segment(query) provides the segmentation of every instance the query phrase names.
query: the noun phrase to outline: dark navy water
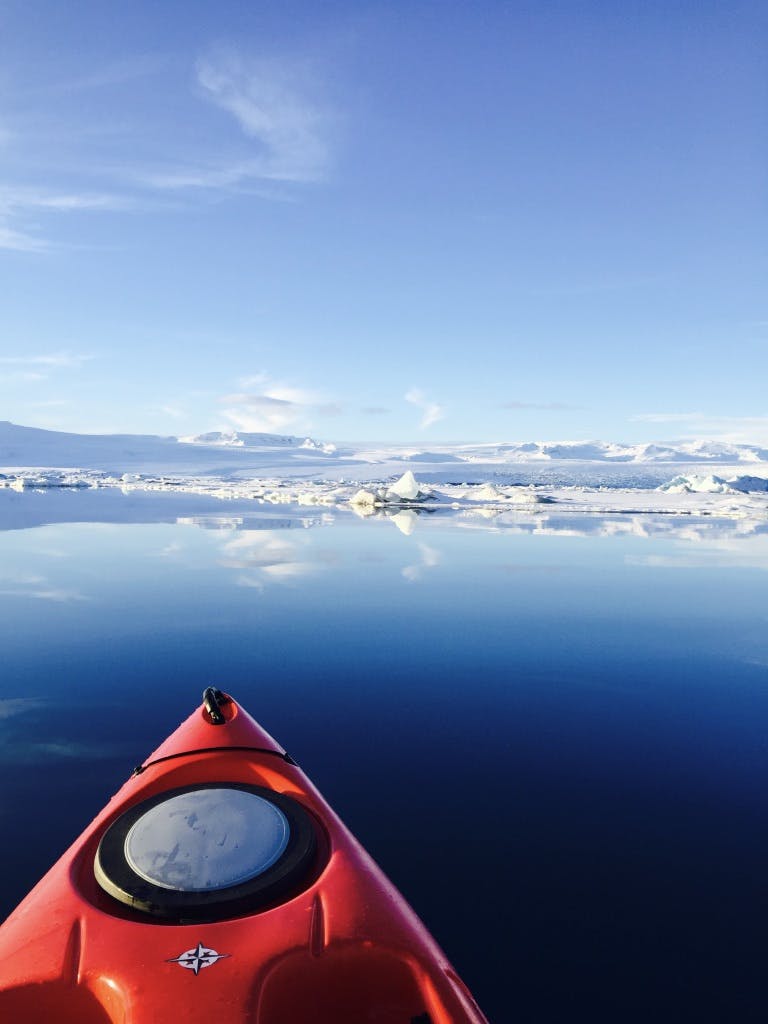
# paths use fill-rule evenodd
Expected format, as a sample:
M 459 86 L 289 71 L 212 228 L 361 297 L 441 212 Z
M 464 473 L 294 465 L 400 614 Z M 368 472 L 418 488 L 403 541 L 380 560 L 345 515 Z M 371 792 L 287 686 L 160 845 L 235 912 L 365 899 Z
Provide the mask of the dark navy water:
M 189 507 L 117 494 L 102 503 L 71 494 L 64 511 L 52 495 L 0 495 L 0 762 L 4 779 L 0 795 L 0 918 L 14 906 L 140 762 L 195 707 L 206 684 L 229 690 L 284 744 L 411 902 L 495 1022 L 762 1020 L 766 1019 L 768 686 L 768 533 L 766 526 L 721 522 L 529 516 L 357 520 L 348 513 L 294 509 L 262 511 L 189 499 Z

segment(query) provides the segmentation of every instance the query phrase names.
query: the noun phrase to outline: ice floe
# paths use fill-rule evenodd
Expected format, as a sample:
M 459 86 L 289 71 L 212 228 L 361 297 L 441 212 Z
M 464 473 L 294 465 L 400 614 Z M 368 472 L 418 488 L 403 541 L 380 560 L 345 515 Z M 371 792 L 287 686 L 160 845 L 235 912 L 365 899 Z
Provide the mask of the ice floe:
M 730 494 L 758 492 L 768 492 L 768 478 L 746 475 L 735 476 L 725 479 L 714 474 L 704 475 L 688 474 L 677 476 L 667 483 L 661 486 L 659 490 L 669 493 L 713 493 Z
M 120 495 L 155 494 L 187 513 L 194 498 L 206 509 L 211 502 L 335 510 L 368 518 L 387 517 L 404 531 L 412 530 L 420 514 L 490 521 L 502 517 L 536 516 L 541 523 L 550 507 L 569 514 L 637 516 L 717 516 L 765 523 L 768 518 L 768 450 L 754 446 L 705 441 L 650 445 L 627 445 L 587 441 L 504 443 L 442 446 L 338 446 L 308 437 L 217 431 L 180 439 L 126 435 L 75 435 L 0 423 L 0 492 L 19 492 L 24 495 L 78 492 L 78 507 L 84 509 L 87 493 Z M 685 466 L 707 463 L 704 472 L 691 472 Z M 64 518 L 74 516 L 70 503 Z M 13 522 L 24 520 L 16 509 Z M 740 471 L 748 462 L 750 474 Z

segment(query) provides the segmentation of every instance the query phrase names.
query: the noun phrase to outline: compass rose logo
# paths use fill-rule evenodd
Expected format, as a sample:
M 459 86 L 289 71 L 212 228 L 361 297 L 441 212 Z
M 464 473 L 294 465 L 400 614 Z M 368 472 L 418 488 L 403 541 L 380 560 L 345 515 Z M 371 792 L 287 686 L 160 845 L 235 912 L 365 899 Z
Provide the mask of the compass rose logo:
M 200 970 L 211 966 L 221 959 L 229 957 L 231 954 L 221 954 L 211 948 L 206 947 L 199 941 L 196 947 L 188 950 L 180 954 L 178 957 L 167 960 L 166 962 L 178 964 L 185 969 L 192 970 L 195 975 L 199 974 Z

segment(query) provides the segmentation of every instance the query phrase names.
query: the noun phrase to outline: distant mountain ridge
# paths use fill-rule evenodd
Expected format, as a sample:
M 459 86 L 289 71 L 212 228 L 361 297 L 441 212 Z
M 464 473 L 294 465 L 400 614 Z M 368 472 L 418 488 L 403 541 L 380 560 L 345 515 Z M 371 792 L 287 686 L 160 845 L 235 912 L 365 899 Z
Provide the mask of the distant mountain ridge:
M 169 436 L 122 434 L 77 434 L 17 425 L 7 421 L 0 421 L 0 468 L 25 467 L 96 469 L 119 474 L 128 471 L 191 473 L 230 472 L 247 462 L 246 455 L 255 455 L 260 461 L 282 455 L 291 463 L 297 458 L 304 462 L 333 455 L 335 448 L 307 438 L 282 435 L 215 432 L 184 438 Z
M 333 454 L 336 450 L 336 446 L 330 443 L 319 442 L 308 436 L 282 435 L 263 433 L 228 431 L 213 431 L 200 434 L 181 437 L 177 439 L 178 443 L 232 448 L 255 449 L 289 447 L 321 451 L 326 454 Z
M 623 463 L 656 463 L 660 462 L 679 463 L 751 463 L 768 462 L 768 448 L 752 445 L 704 440 L 684 441 L 686 442 L 626 444 L 597 441 L 531 442 L 462 446 L 456 446 L 451 449 L 456 455 L 465 452 L 471 458 L 498 458 L 507 461 L 526 462 L 544 460 L 569 460 Z
M 715 466 L 768 464 L 768 447 L 707 440 L 661 443 L 625 444 L 596 441 L 514 442 L 423 446 L 388 444 L 371 445 L 346 444 L 342 447 L 302 436 L 229 431 L 215 431 L 182 437 L 125 434 L 103 435 L 76 434 L 22 426 L 5 421 L 0 422 L 0 467 L 90 468 L 111 472 L 186 473 L 313 473 L 325 467 L 393 465 L 412 462 L 435 467 L 464 464 L 468 470 L 486 466 L 491 470 L 508 466 L 544 467 L 549 464 L 636 465 L 693 464 Z
M 302 438 L 292 435 L 282 435 L 267 433 L 260 433 L 229 431 L 212 431 L 199 434 L 179 437 L 177 442 L 186 444 L 209 445 L 225 447 L 251 448 L 256 447 L 297 447 L 312 441 L 308 438 Z

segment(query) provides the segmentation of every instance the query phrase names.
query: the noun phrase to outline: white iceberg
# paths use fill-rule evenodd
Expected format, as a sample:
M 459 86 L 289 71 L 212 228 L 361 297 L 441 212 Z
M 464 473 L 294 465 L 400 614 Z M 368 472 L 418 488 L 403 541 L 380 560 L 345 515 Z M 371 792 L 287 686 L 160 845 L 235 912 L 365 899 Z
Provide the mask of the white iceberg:
M 428 499 L 431 495 L 430 491 L 421 489 L 412 471 L 408 470 L 392 485 L 385 492 L 385 501 L 395 503 L 402 502 L 413 502 Z
M 749 475 L 742 475 L 725 478 L 712 474 L 706 475 L 685 474 L 677 476 L 667 483 L 660 486 L 657 490 L 669 493 L 708 493 L 733 494 L 768 491 L 768 479 Z
M 387 505 L 396 505 L 401 506 L 431 500 L 433 496 L 431 491 L 420 488 L 411 470 L 405 472 L 393 485 L 373 489 L 369 487 L 360 489 L 349 499 L 351 505 L 359 507 L 379 507 Z

